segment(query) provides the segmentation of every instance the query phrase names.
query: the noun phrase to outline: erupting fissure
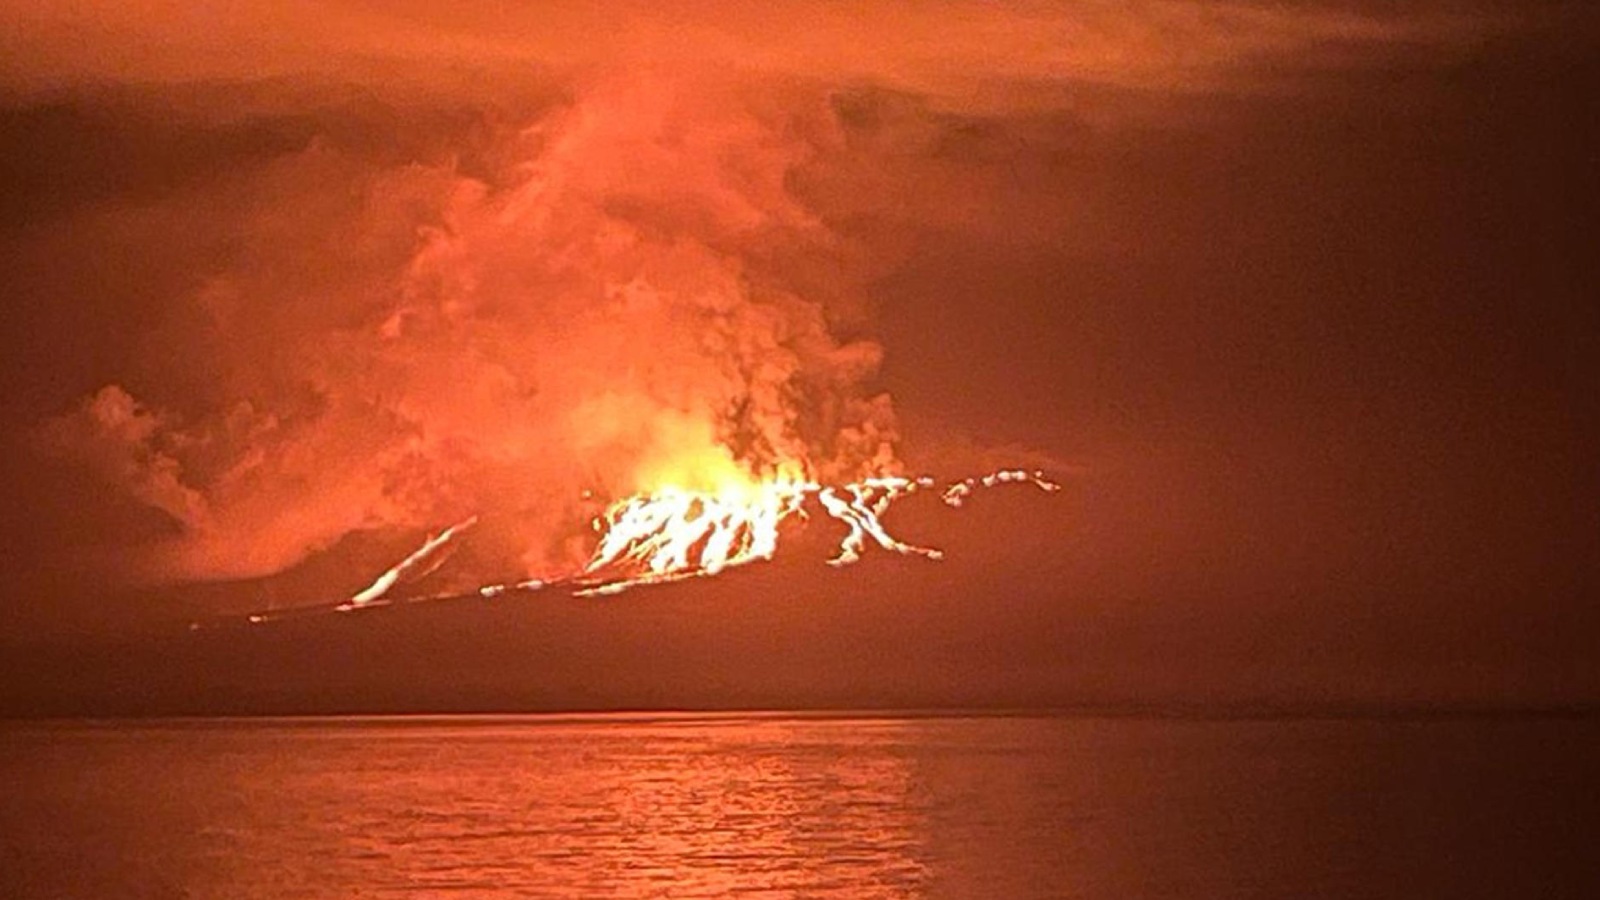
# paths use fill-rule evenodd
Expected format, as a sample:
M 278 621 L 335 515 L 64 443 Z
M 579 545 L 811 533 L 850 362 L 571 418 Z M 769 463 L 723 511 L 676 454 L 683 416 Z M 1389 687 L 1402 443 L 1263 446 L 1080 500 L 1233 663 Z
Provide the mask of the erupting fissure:
M 829 564 L 837 566 L 857 562 L 872 544 L 892 553 L 942 559 L 942 551 L 897 540 L 884 526 L 881 518 L 898 499 L 937 486 L 932 478 L 875 477 L 837 487 L 804 481 L 770 481 L 709 492 L 668 487 L 618 500 L 592 522 L 600 541 L 582 570 L 557 581 L 571 585 L 576 596 L 612 595 L 636 586 L 714 575 L 730 567 L 773 558 L 780 539 L 780 526 L 792 519 L 806 519 L 811 504 L 848 528 Z M 477 520 L 472 517 L 437 534 L 339 608 L 357 609 L 381 598 L 415 572 L 426 573 L 438 565 L 437 555 Z M 1010 483 L 1029 484 L 1051 493 L 1061 488 L 1042 473 L 1013 469 L 958 481 L 945 487 L 940 498 L 950 507 L 960 507 L 976 488 Z M 491 584 L 477 590 L 488 598 L 509 590 L 543 588 L 547 582 L 535 580 L 512 584 Z

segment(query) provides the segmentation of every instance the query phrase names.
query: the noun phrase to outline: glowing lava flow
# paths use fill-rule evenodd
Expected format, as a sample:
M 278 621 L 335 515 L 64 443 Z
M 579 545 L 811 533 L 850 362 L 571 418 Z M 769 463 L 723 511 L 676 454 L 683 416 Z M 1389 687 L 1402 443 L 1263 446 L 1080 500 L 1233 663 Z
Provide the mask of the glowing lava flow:
M 352 596 L 340 609 L 351 609 L 358 608 L 382 597 L 403 578 L 411 575 L 425 565 L 458 534 L 476 523 L 477 517 L 473 516 L 446 529 L 429 539 L 417 550 L 378 577 L 371 585 Z M 433 566 L 420 573 L 425 574 L 442 563 L 442 559 L 434 562 Z
M 777 547 L 780 525 L 792 517 L 806 517 L 806 500 L 814 498 L 827 515 L 849 527 L 830 565 L 845 565 L 859 560 L 870 541 L 886 551 L 938 560 L 944 555 L 939 550 L 902 542 L 889 533 L 880 519 L 895 501 L 936 484 L 929 478 L 878 477 L 838 487 L 806 483 L 766 483 L 747 491 L 713 494 L 668 490 L 636 496 L 616 503 L 594 524 L 603 537 L 584 573 L 633 572 L 578 592 L 582 595 L 615 593 L 635 585 L 715 574 L 728 567 L 771 558 Z M 940 496 L 947 505 L 958 508 L 976 488 L 1009 483 L 1030 484 L 1051 493 L 1061 488 L 1038 471 L 1003 470 L 978 478 L 970 478 L 947 487 Z
M 560 584 L 571 586 L 575 596 L 610 595 L 635 586 L 713 575 L 729 567 L 772 558 L 777 549 L 780 526 L 791 518 L 807 519 L 807 502 L 813 500 L 828 516 L 849 528 L 829 565 L 847 565 L 860 559 L 870 543 L 893 553 L 943 559 L 941 550 L 902 542 L 889 533 L 880 519 L 896 500 L 935 486 L 930 478 L 877 477 L 841 486 L 825 486 L 808 482 L 766 482 L 713 493 L 666 488 L 617 501 L 592 523 L 600 536 L 598 546 L 580 573 L 551 582 L 537 580 L 483 586 L 476 592 L 487 599 L 512 590 L 530 590 Z M 441 551 L 477 520 L 474 516 L 441 532 L 336 609 L 344 612 L 373 604 L 403 580 L 418 579 L 442 564 Z M 944 504 L 959 508 L 975 490 L 1009 483 L 1029 484 L 1050 493 L 1061 489 L 1041 473 L 1012 469 L 951 483 L 940 493 Z
M 811 483 L 763 483 L 751 489 L 714 494 L 669 489 L 628 498 L 613 505 L 594 524 L 603 537 L 584 573 L 635 572 L 580 591 L 579 595 L 613 594 L 632 586 L 714 574 L 726 568 L 772 557 L 777 548 L 780 524 L 793 517 L 805 518 L 805 501 L 814 497 L 827 514 L 850 528 L 830 564 L 839 565 L 859 559 L 868 539 L 893 552 L 940 558 L 939 551 L 903 543 L 890 536 L 878 519 L 895 500 L 934 483 L 929 479 L 885 477 L 834 488 Z

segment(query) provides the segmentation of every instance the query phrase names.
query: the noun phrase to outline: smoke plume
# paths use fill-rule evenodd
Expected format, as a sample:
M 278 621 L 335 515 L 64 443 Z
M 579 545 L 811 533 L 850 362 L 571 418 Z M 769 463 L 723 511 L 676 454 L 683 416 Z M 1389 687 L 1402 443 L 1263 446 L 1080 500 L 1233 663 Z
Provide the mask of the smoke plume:
M 355 531 L 436 527 L 470 514 L 500 514 L 528 575 L 572 564 L 581 552 L 572 542 L 600 502 L 668 484 L 710 490 L 733 478 L 777 474 L 834 479 L 882 473 L 894 467 L 894 421 L 888 398 L 870 390 L 881 352 L 873 342 L 836 338 L 829 317 L 853 317 L 861 293 L 832 234 L 785 187 L 792 172 L 833 138 L 826 103 L 769 105 L 690 79 L 640 76 L 586 83 L 532 121 L 490 129 L 470 167 L 459 158 L 374 167 L 325 138 L 274 161 L 236 190 L 248 211 L 229 265 L 204 276 L 157 332 L 148 369 L 184 369 L 191 389 L 167 397 L 111 384 L 45 429 L 44 440 L 171 520 L 171 535 L 138 553 L 137 568 L 157 581 L 232 578 L 277 572 Z
M 697 490 L 774 473 L 834 482 L 897 469 L 894 410 L 874 384 L 882 349 L 868 337 L 867 285 L 896 242 L 939 229 L 998 244 L 1060 242 L 1065 200 L 1041 188 L 1095 129 L 1137 125 L 1202 92 L 1261 91 L 1275 72 L 1316 70 L 1394 49 L 1451 48 L 1470 20 L 1442 12 L 1377 18 L 1335 8 L 1297 13 L 1238 3 L 1199 12 L 1188 4 L 991 4 L 741 7 L 724 14 L 689 5 L 629 4 L 603 16 L 585 8 L 466 3 L 445 13 L 416 4 L 239 4 L 215 11 L 156 0 L 140 5 L 11 4 L 0 11 L 0 94 L 15 104 L 19 199 L 0 206 L 1 248 L 39 271 L 17 274 L 15 293 L 66 301 L 126 330 L 95 329 L 111 360 L 78 361 L 57 382 L 96 388 L 32 434 L 52 457 L 71 461 L 141 509 L 136 529 L 118 507 L 113 569 L 154 584 L 275 574 L 351 535 L 435 529 L 475 514 L 474 540 L 510 561 L 498 577 L 540 576 L 581 562 L 587 524 L 607 500 L 669 484 Z M 876 251 L 861 252 L 842 220 L 876 228 Z M 94 513 L 58 515 L 79 536 Z

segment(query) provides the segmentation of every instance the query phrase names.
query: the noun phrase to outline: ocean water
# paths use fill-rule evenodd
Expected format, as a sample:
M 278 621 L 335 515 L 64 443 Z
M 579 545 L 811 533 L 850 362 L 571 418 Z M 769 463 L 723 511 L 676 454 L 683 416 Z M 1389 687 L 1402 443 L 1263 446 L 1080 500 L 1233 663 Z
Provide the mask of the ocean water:
M 1153 718 L 715 715 L 209 721 L 0 724 L 0 896 L 109 898 L 492 897 L 1134 898 L 1599 897 L 1600 721 L 1576 718 L 1194 720 Z

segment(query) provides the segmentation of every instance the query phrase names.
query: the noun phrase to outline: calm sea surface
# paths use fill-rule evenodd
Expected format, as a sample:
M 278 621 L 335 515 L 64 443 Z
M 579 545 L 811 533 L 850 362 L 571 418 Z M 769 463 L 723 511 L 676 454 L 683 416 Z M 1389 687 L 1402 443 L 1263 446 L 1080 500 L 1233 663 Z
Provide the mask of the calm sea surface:
M 556 717 L 0 724 L 0 897 L 258 898 L 407 896 L 952 898 L 1501 897 L 1599 896 L 1600 721 L 1577 719 L 1203 721 L 1123 718 L 837 718 L 728 715 L 708 717 Z

